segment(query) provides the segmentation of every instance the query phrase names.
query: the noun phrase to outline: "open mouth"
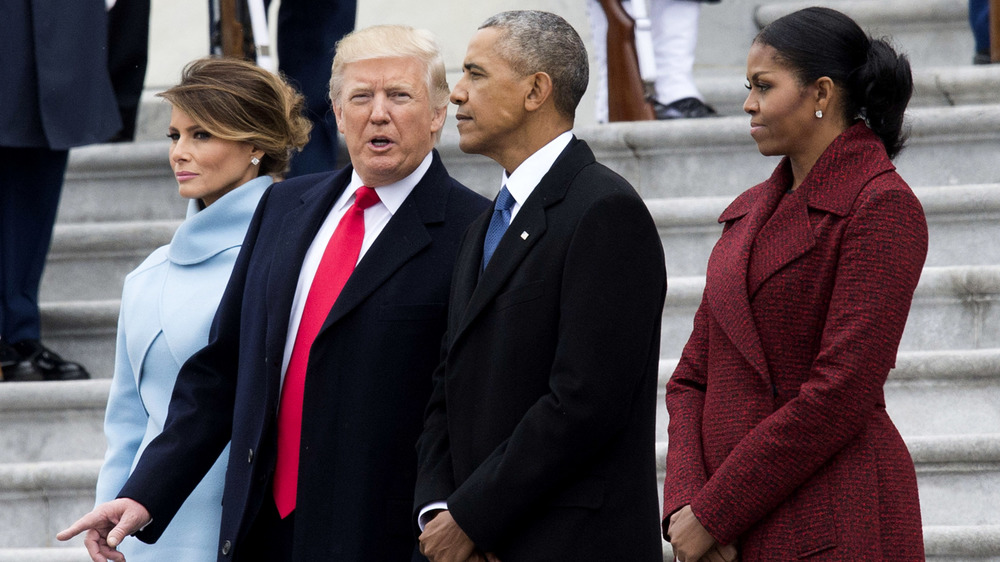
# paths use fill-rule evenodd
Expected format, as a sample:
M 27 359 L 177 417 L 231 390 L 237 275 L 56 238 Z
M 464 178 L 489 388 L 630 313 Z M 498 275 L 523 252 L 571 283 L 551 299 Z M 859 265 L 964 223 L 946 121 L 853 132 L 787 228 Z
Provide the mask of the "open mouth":
M 383 137 L 377 137 L 372 139 L 371 139 L 370 143 L 377 148 L 383 148 L 388 146 L 393 143 L 390 139 Z

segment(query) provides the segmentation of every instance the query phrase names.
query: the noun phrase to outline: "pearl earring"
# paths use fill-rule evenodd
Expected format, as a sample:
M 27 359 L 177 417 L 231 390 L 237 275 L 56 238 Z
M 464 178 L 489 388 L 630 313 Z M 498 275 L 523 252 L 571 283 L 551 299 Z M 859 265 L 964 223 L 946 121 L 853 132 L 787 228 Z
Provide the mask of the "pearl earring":
M 257 157 L 253 156 L 251 160 L 252 165 L 257 166 L 260 162 L 260 161 Z
M 817 110 L 815 113 L 816 118 L 821 119 L 822 119 L 823 115 L 823 114 L 822 110 Z

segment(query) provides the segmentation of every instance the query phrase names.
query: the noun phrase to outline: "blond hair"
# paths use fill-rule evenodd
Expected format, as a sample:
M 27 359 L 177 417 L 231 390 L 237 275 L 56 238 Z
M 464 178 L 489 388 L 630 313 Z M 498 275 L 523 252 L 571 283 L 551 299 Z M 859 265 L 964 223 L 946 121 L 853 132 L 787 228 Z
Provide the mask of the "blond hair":
M 230 58 L 203 58 L 192 61 L 184 68 L 180 83 L 158 95 L 186 114 L 213 136 L 226 140 L 246 142 L 266 153 L 261 160 L 259 175 L 285 173 L 294 152 L 301 150 L 308 140 L 312 124 L 303 114 L 304 97 L 281 77 L 246 61 Z
M 412 57 L 421 62 L 425 69 L 429 96 L 432 108 L 436 110 L 446 107 L 449 101 L 450 91 L 447 81 L 444 62 L 436 39 L 430 31 L 402 25 L 378 25 L 352 32 L 338 42 L 332 66 L 330 85 L 330 97 L 333 103 L 337 104 L 343 85 L 344 68 L 347 64 L 371 59 Z

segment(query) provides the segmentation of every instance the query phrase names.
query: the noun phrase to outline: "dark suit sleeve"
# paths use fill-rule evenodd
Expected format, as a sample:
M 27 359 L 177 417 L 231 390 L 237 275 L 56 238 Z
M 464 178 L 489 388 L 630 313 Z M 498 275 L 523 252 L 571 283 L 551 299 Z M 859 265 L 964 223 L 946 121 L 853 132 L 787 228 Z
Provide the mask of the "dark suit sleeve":
M 920 204 L 908 188 L 882 184 L 862 192 L 841 244 L 835 283 L 818 352 L 808 377 L 796 396 L 748 433 L 690 503 L 701 524 L 719 541 L 728 544 L 778 505 L 863 429 L 882 399 L 882 388 L 894 360 L 927 250 L 927 227 Z
M 666 279 L 662 248 L 657 231 L 644 204 L 629 187 L 599 199 L 583 209 L 565 255 L 560 292 L 557 342 L 549 376 L 549 391 L 530 407 L 509 437 L 447 499 L 455 519 L 481 549 L 489 550 L 496 546 L 518 526 L 528 520 L 532 510 L 544 506 L 569 478 L 587 472 L 609 454 L 608 448 L 639 409 L 653 408 L 652 393 L 658 361 L 659 331 Z
M 260 227 L 261 217 L 273 185 L 263 196 L 252 220 L 229 282 L 212 325 L 208 345 L 188 359 L 178 374 L 163 431 L 145 449 L 135 469 L 118 496 L 134 499 L 147 508 L 153 519 L 152 523 L 135 535 L 143 542 L 153 542 L 157 540 L 185 500 L 218 458 L 231 436 L 239 350 L 241 310 L 248 266 Z
M 455 488 L 447 426 L 447 412 L 445 396 L 445 367 L 444 358 L 449 338 L 446 331 L 442 341 L 441 361 L 432 376 L 432 392 L 425 411 L 423 430 L 417 444 L 418 460 L 419 465 L 415 489 L 414 522 L 417 523 L 421 509 L 432 503 L 446 501 Z M 419 525 L 415 528 L 419 533 Z

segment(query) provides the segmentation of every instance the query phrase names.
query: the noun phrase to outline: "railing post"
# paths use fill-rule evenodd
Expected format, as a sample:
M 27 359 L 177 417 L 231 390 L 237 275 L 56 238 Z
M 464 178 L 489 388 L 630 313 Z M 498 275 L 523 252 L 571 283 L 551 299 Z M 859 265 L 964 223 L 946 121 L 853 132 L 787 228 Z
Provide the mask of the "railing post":
M 990 47 L 991 59 L 993 63 L 1000 63 L 1000 0 L 990 0 L 989 10 L 990 30 Z
M 635 44 L 634 21 L 623 8 L 620 0 L 598 0 L 608 20 L 607 46 L 608 114 L 610 122 L 623 121 L 654 120 L 655 116 L 651 103 L 646 97 L 645 90 L 639 70 Z

